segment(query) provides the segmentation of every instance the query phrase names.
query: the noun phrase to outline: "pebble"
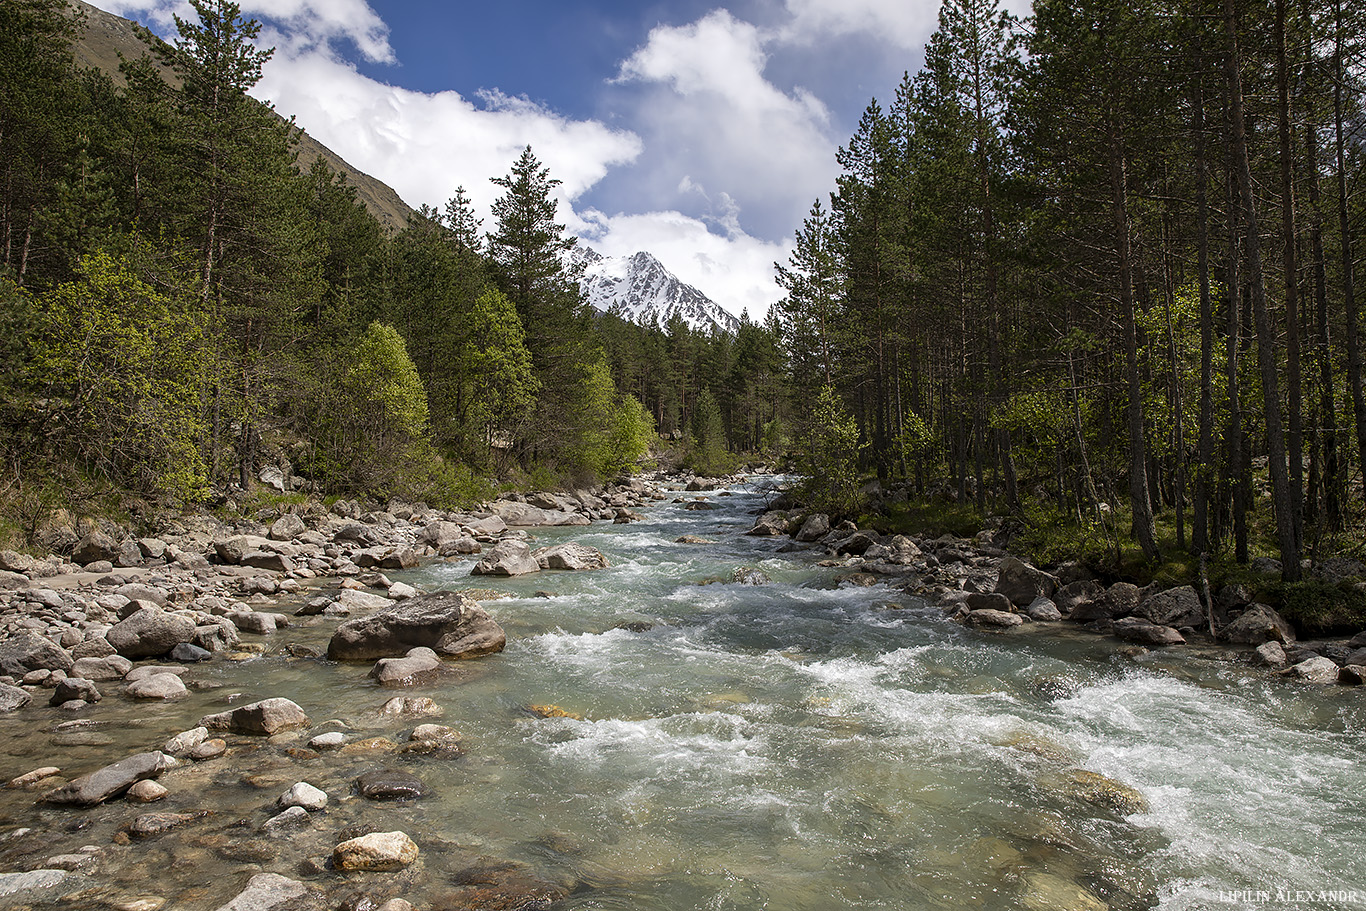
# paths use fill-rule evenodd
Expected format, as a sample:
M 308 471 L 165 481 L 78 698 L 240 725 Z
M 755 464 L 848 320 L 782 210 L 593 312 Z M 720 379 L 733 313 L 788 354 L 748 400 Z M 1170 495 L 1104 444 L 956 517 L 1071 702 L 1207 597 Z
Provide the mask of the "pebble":
M 327 793 L 305 782 L 299 782 L 292 787 L 279 798 L 277 802 L 280 806 L 288 808 L 300 807 L 307 811 L 314 811 L 321 810 L 326 807 L 328 800 Z
M 163 799 L 169 792 L 167 788 L 155 781 L 148 779 L 144 779 L 131 786 L 127 793 L 127 797 L 135 802 L 148 803 Z
M 223 755 L 228 750 L 225 740 L 218 738 L 206 740 L 192 748 L 189 754 L 189 758 L 197 762 L 213 759 Z
M 309 746 L 314 749 L 319 751 L 334 750 L 338 749 L 345 745 L 347 741 L 346 735 L 340 732 L 328 732 L 314 737 L 308 742 Z

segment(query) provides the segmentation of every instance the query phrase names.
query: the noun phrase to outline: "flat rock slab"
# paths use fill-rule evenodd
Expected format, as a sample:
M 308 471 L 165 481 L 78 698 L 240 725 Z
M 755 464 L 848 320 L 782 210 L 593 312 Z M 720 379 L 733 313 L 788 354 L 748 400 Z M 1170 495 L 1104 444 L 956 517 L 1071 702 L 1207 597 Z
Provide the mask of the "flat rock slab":
M 1026 620 L 1018 614 L 992 609 L 979 609 L 970 611 L 967 616 L 967 622 L 972 626 L 995 628 L 1009 628 L 1022 625 Z
M 358 793 L 363 797 L 376 801 L 421 799 L 429 795 L 429 789 L 420 779 L 406 772 L 390 770 L 377 770 L 360 776 L 355 782 Z
M 1113 629 L 1114 634 L 1124 640 L 1147 645 L 1164 646 L 1185 644 L 1186 640 L 1180 632 L 1172 627 L 1153 623 L 1138 617 L 1128 617 L 1115 621 Z
M 252 877 L 243 891 L 231 901 L 219 907 L 217 911 L 284 911 L 300 907 L 299 903 L 307 897 L 310 890 L 304 884 L 273 873 L 261 873 Z
M 508 501 L 500 501 L 493 505 L 496 513 L 509 527 L 585 526 L 591 524 L 591 520 L 581 514 L 558 510 L 549 510 L 523 503 Z
M 84 877 L 62 870 L 40 869 L 27 872 L 0 874 L 0 898 L 12 898 L 17 897 L 25 901 L 34 903 L 54 900 L 84 887 L 87 881 Z
M 137 781 L 154 778 L 175 765 L 175 759 L 157 751 L 137 754 L 76 779 L 68 784 L 45 795 L 43 799 L 46 803 L 84 806 L 93 806 L 124 793 Z
M 283 731 L 306 726 L 311 722 L 300 706 L 285 698 L 272 698 L 224 712 L 205 716 L 200 719 L 200 725 L 213 730 L 224 730 L 238 733 L 271 735 Z
M 465 659 L 501 652 L 507 642 L 505 633 L 483 608 L 459 592 L 446 591 L 423 595 L 371 615 L 346 621 L 337 628 L 328 646 L 328 658 L 337 661 L 365 661 L 404 656 L 412 649 L 425 646 L 441 657 Z

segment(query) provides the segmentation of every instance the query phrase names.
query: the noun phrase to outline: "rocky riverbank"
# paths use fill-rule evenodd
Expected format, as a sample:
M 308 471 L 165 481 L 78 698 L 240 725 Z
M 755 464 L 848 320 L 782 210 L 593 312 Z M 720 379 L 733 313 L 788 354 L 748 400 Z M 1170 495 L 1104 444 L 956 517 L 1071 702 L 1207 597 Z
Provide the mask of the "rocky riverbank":
M 993 543 L 990 531 L 973 538 L 886 536 L 847 522 L 833 527 L 828 516 L 776 508 L 760 515 L 748 535 L 791 537 L 787 550 L 822 549 L 831 557 L 827 565 L 844 568 L 846 581 L 868 584 L 891 580 L 905 591 L 939 605 L 953 619 L 978 628 L 1008 630 L 1029 623 L 1064 624 L 1100 635 L 1114 636 L 1143 648 L 1222 644 L 1239 657 L 1282 675 L 1311 683 L 1360 686 L 1366 678 L 1366 631 L 1338 639 L 1299 641 L 1294 626 L 1268 605 L 1254 602 L 1250 589 L 1241 585 L 1223 586 L 1206 602 L 1193 586 L 1164 587 L 1156 584 L 1142 588 L 1122 580 L 1105 586 L 1090 569 L 1073 561 L 1046 571 L 1024 562 Z M 1335 579 L 1366 579 L 1366 564 L 1339 558 L 1328 567 Z
M 528 529 L 634 521 L 637 509 L 664 496 L 653 482 L 632 479 L 596 491 L 507 497 L 465 514 L 395 502 L 367 510 L 354 501 L 309 505 L 259 520 L 228 521 L 204 514 L 178 518 L 152 537 L 136 537 L 117 527 L 57 530 L 50 538 L 63 549 L 42 559 L 10 551 L 0 553 L 0 713 L 25 718 L 57 739 L 88 745 L 102 742 L 102 706 L 137 703 L 151 722 L 209 684 L 196 669 L 201 663 L 248 662 L 278 649 L 281 631 L 337 623 L 326 656 L 337 662 L 365 662 L 371 679 L 384 688 L 403 688 L 459 679 L 463 665 L 504 648 L 505 633 L 475 600 L 452 592 L 425 595 L 385 574 L 427 561 L 483 556 L 475 571 L 493 576 L 590 569 L 607 564 L 594 549 L 572 544 L 531 550 Z M 201 836 L 197 841 L 282 839 L 298 845 L 303 881 L 267 871 L 251 878 L 224 909 L 329 908 L 404 910 L 405 878 L 421 867 L 421 847 L 407 832 L 316 821 L 332 791 L 374 802 L 419 800 L 426 788 L 417 777 L 387 764 L 399 758 L 456 759 L 463 755 L 458 730 L 422 720 L 442 710 L 430 697 L 395 696 L 372 713 L 377 732 L 313 719 L 286 692 L 202 716 L 195 728 L 169 730 L 139 751 L 101 766 L 62 768 L 60 751 L 49 765 L 10 770 L 9 789 L 31 794 L 38 804 L 80 814 L 112 802 L 138 807 L 192 796 L 218 779 L 204 775 L 226 762 L 243 771 L 283 756 L 300 765 L 330 754 L 350 763 L 317 779 L 285 781 L 268 817 L 233 836 Z M 155 813 L 150 806 L 119 826 L 111 844 L 89 844 L 71 853 L 51 853 L 52 833 L 35 824 L 0 834 L 0 861 L 15 872 L 0 873 L 0 907 L 45 903 L 154 911 L 177 906 L 149 882 L 144 894 L 110 899 L 98 874 L 136 863 L 127 852 L 212 814 L 212 810 Z M 451 890 L 446 907 L 517 907 L 563 894 L 509 865 L 496 866 L 477 882 Z M 282 647 L 293 659 L 321 659 L 321 650 L 290 643 Z M 387 872 L 391 879 L 356 890 L 356 876 Z M 411 719 L 397 741 L 386 733 Z

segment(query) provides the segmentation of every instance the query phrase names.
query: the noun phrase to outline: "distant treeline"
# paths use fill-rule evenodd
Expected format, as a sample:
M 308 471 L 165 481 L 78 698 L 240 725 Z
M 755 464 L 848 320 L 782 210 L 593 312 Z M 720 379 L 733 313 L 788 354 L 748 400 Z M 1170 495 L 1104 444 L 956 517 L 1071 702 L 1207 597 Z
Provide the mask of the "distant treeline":
M 1362 245 L 1364 7 L 1341 0 L 1202 0 L 1178 5 L 1130 0 L 1038 0 L 1030 19 L 1015 21 L 993 0 L 946 0 L 922 70 L 904 79 L 888 108 L 873 101 L 839 159 L 844 171 L 828 202 L 814 205 L 780 278 L 788 293 L 779 310 L 797 388 L 811 400 L 832 389 L 825 425 L 852 419 L 863 467 L 978 506 L 1017 514 L 1039 508 L 1061 520 L 1096 526 L 1119 547 L 1118 518 L 1149 560 L 1157 561 L 1163 544 L 1202 553 L 1230 548 L 1241 562 L 1259 541 L 1273 541 L 1288 580 L 1298 577 L 1301 557 L 1359 532 L 1366 421 L 1355 270 Z
M 780 376 L 775 331 L 745 322 L 738 337 L 697 335 L 680 322 L 651 329 L 593 316 L 566 264 L 573 241 L 556 220 L 555 182 L 528 147 L 502 179 L 492 230 L 485 234 L 463 189 L 441 211 L 424 206 L 392 237 L 358 200 L 354 187 L 319 160 L 304 173 L 295 165 L 296 128 L 247 95 L 272 55 L 253 46 L 259 27 L 226 0 L 191 0 L 198 21 L 178 21 L 179 37 L 171 46 L 145 33 L 150 54 L 122 64 L 119 77 L 74 66 L 72 48 L 80 24 L 64 0 L 4 0 L 0 5 L 0 439 L 6 496 L 42 497 L 54 485 L 69 495 L 101 487 L 192 502 L 232 483 L 245 489 L 264 462 L 284 458 L 323 491 L 460 500 L 486 493 L 489 478 L 558 483 L 606 478 L 633 468 L 662 431 L 680 439 L 699 464 L 728 465 L 730 450 L 754 449 L 777 433 Z

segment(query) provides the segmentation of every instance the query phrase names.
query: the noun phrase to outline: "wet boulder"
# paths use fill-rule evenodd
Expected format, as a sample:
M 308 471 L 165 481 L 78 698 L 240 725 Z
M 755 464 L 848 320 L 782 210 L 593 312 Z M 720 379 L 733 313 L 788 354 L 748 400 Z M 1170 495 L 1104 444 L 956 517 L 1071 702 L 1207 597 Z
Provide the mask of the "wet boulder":
M 1124 640 L 1146 645 L 1164 646 L 1185 644 L 1186 640 L 1179 631 L 1172 627 L 1155 623 L 1139 617 L 1126 617 L 1114 622 L 1113 631 L 1115 635 Z
M 542 570 L 557 570 L 580 571 L 606 568 L 611 565 L 605 555 L 595 547 L 572 542 L 541 549 L 532 554 Z
M 365 617 L 349 620 L 338 627 L 329 644 L 328 658 L 337 661 L 361 661 L 406 655 L 411 648 L 424 647 L 432 649 L 438 656 L 450 658 L 473 658 L 502 651 L 506 642 L 505 633 L 483 608 L 459 592 L 446 591 L 419 596 Z
M 1200 627 L 1206 624 L 1206 611 L 1199 597 L 1192 586 L 1187 585 L 1159 592 L 1143 600 L 1134 611 L 1133 615 L 1156 625 L 1172 627 Z
M 342 842 L 334 848 L 332 856 L 333 866 L 342 871 L 390 871 L 400 869 L 414 862 L 419 854 L 419 849 L 409 836 L 402 832 L 397 831 L 385 833 L 373 833 Z
M 1252 645 L 1258 645 L 1270 641 L 1277 641 L 1284 644 L 1294 642 L 1296 638 L 1293 627 L 1271 607 L 1263 604 L 1253 604 L 1220 631 L 1220 637 L 1228 642 Z
M 357 793 L 369 800 L 379 801 L 402 800 L 416 800 L 429 796 L 430 792 L 426 785 L 417 777 L 407 772 L 384 769 L 366 773 L 357 778 L 355 784 Z
M 66 785 L 44 795 L 43 799 L 46 803 L 85 806 L 95 806 L 123 793 L 138 781 L 155 778 L 165 771 L 175 766 L 177 761 L 163 753 L 156 751 L 137 754 L 78 778 Z
M 310 890 L 302 883 L 274 873 L 259 873 L 251 877 L 245 889 L 231 901 L 219 907 L 217 911 L 279 911 L 290 911 L 301 907 L 301 902 L 307 898 Z
M 1131 583 L 1119 582 L 1110 586 L 1099 598 L 1081 603 L 1075 606 L 1069 615 L 1070 620 L 1083 623 L 1099 620 L 1114 620 L 1130 615 L 1138 606 L 1140 590 Z
M 484 555 L 470 572 L 475 575 L 491 575 L 516 576 L 540 571 L 541 567 L 537 558 L 533 557 L 529 547 L 524 541 L 511 539 L 502 541 Z
M 1051 599 L 1041 596 L 1023 608 L 1022 612 L 1032 620 L 1044 622 L 1053 622 L 1063 620 L 1062 614 L 1055 603 Z
M 770 511 L 763 514 L 746 534 L 752 536 L 777 536 L 786 534 L 788 529 L 789 521 L 787 514 L 782 511 Z
M 1070 616 L 1079 607 L 1090 604 L 1103 598 L 1106 590 L 1104 586 L 1093 580 L 1077 580 L 1064 585 L 1054 594 L 1053 599 L 1055 605 L 1064 616 Z
M 102 699 L 102 695 L 93 681 L 79 678 L 68 677 L 57 682 L 49 702 L 50 706 L 60 706 L 70 702 L 82 701 L 91 704 L 97 703 Z
M 271 698 L 226 712 L 208 715 L 200 719 L 200 725 L 211 730 L 224 730 L 238 733 L 271 735 L 283 731 L 306 726 L 311 722 L 302 708 L 290 700 L 282 698 Z
M 828 515 L 819 513 L 808 516 L 795 536 L 797 541 L 805 543 L 811 543 L 817 541 L 830 532 L 831 528 L 830 520 Z
M 1039 569 L 1014 557 L 1008 557 L 1002 561 L 994 591 L 1007 597 L 1013 604 L 1023 607 L 1040 597 L 1052 597 L 1058 587 L 1055 577 Z
M 432 682 L 441 676 L 443 666 L 440 658 L 431 648 L 419 647 L 408 650 L 405 656 L 396 658 L 381 658 L 368 675 L 382 686 L 391 687 L 405 687 L 421 685 Z
M 1297 664 L 1290 668 L 1287 674 L 1296 679 L 1311 683 L 1323 684 L 1336 683 L 1339 677 L 1339 669 L 1337 664 L 1329 658 L 1323 657 L 1313 657 Z
M 0 714 L 8 714 L 16 711 L 28 705 L 32 700 L 31 694 L 24 689 L 6 684 L 0 684 Z
M 994 609 L 979 609 L 969 611 L 966 617 L 966 622 L 971 626 L 1004 629 L 1022 625 L 1026 620 L 1018 614 Z

